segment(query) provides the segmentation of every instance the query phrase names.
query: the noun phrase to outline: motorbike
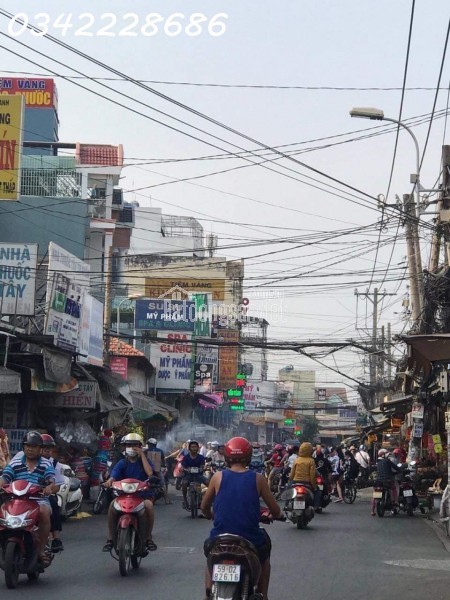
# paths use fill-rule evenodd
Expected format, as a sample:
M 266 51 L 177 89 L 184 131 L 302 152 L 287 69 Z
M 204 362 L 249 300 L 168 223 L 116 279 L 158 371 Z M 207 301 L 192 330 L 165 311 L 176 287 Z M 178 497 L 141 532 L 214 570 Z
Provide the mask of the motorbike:
M 257 592 L 257 585 L 261 571 L 261 566 L 255 546 L 246 539 L 234 534 L 225 534 L 217 536 L 212 544 L 207 557 L 207 564 L 213 583 L 212 587 L 211 600 L 262 600 L 262 595 Z M 273 519 L 267 509 L 263 509 L 261 515 L 261 521 L 266 524 L 272 523 Z
M 81 481 L 75 477 L 74 471 L 67 465 L 62 464 L 61 466 L 64 477 L 64 482 L 57 493 L 57 499 L 61 514 L 61 518 L 64 520 L 71 516 L 76 515 L 81 506 L 83 497 L 81 486 Z
M 211 462 L 211 466 L 212 474 L 213 474 L 217 472 L 224 471 L 222 470 L 226 469 L 226 465 L 225 461 L 216 461 L 212 463 Z
M 176 462 L 176 464 L 173 471 L 173 475 L 175 479 L 175 486 L 176 490 L 180 490 L 182 486 L 183 473 L 183 469 L 182 468 L 181 463 L 184 457 L 185 456 L 181 454 L 177 457 Z
M 315 512 L 313 506 L 314 498 L 312 490 L 306 484 L 300 483 L 294 483 L 280 495 L 280 500 L 285 501 L 284 510 L 287 518 L 296 525 L 298 529 L 305 529 L 310 521 L 314 518 Z
M 20 574 L 26 574 L 30 581 L 36 581 L 46 567 L 39 560 L 38 551 L 39 537 L 38 539 L 39 505 L 36 499 L 43 496 L 41 486 L 22 480 L 17 480 L 6 486 L 3 491 L 6 495 L 5 501 L 0 508 L 0 567 L 4 572 L 6 587 L 12 589 L 17 587 Z M 48 557 L 50 564 L 53 557 L 49 552 Z
M 331 497 L 329 493 L 328 486 L 324 479 L 322 475 L 317 474 L 316 481 L 317 479 L 317 484 L 318 488 L 321 492 L 320 507 L 316 509 L 316 513 L 321 513 L 323 509 L 329 505 L 331 501 Z
M 249 465 L 249 469 L 258 473 L 264 475 L 266 471 L 266 467 L 263 461 L 259 460 L 254 460 L 252 459 Z
M 419 507 L 419 502 L 418 498 L 415 493 L 412 480 L 410 475 L 410 471 L 407 469 L 403 471 L 403 476 L 399 484 L 399 497 L 398 499 L 399 509 L 402 510 L 408 514 L 408 516 L 413 516 L 414 510 Z
M 185 468 L 185 472 L 194 476 L 189 483 L 187 497 L 187 510 L 190 511 L 192 519 L 197 518 L 202 499 L 202 484 L 195 480 L 195 475 L 201 474 L 202 470 L 198 467 Z
M 391 495 L 391 482 L 386 482 L 381 484 L 377 484 L 374 488 L 373 494 L 373 498 L 376 499 L 376 510 L 377 514 L 380 518 L 384 517 L 386 510 L 390 511 L 394 517 L 398 512 L 398 507 L 393 503 Z
M 119 571 L 122 576 L 127 576 L 131 569 L 138 569 L 142 558 L 148 555 L 145 545 L 146 535 L 145 536 L 144 501 L 140 494 L 150 488 L 148 483 L 133 479 L 125 479 L 113 482 L 112 487 L 115 498 L 112 505 L 119 513 L 119 518 L 113 540 L 114 545 L 110 555 L 119 562 Z

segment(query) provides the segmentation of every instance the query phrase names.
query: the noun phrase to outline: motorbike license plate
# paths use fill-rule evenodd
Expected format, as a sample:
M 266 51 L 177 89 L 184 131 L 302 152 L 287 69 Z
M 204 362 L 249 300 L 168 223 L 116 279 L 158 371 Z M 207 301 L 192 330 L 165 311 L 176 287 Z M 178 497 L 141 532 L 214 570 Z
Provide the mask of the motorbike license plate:
M 403 489 L 403 496 L 405 497 L 409 497 L 413 496 L 413 491 L 409 489 L 405 489 L 404 491 Z
M 235 583 L 240 581 L 240 573 L 241 567 L 240 565 L 220 564 L 215 564 L 213 567 L 213 573 L 212 580 L 215 582 L 226 582 Z
M 382 498 L 382 491 L 374 491 L 373 494 L 373 498 L 377 499 Z
M 320 485 L 319 483 L 318 488 L 319 490 L 323 490 L 323 485 Z
M 294 501 L 293 509 L 295 510 L 304 510 L 306 505 L 305 501 L 303 500 L 298 500 Z
M 199 468 L 193 467 L 191 467 L 190 472 L 191 474 L 195 474 L 199 472 Z

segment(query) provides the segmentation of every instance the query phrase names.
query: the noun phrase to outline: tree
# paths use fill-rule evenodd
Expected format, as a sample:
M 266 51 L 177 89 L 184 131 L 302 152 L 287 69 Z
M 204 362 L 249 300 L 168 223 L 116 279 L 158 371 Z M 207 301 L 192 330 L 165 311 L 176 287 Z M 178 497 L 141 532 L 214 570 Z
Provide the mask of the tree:
M 303 432 L 298 436 L 299 443 L 308 442 L 314 443 L 318 437 L 319 428 L 319 424 L 317 420 L 314 416 L 302 416 L 299 426 Z

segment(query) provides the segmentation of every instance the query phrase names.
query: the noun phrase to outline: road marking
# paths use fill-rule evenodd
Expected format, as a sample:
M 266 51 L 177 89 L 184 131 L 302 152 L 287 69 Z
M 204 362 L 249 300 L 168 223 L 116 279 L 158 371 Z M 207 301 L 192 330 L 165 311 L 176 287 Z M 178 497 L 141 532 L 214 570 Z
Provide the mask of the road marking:
M 158 549 L 163 551 L 177 553 L 194 553 L 195 551 L 195 547 L 159 547 Z
M 441 570 L 446 571 L 450 571 L 450 560 L 441 560 L 419 559 L 413 560 L 406 560 L 384 561 L 388 565 L 399 567 L 404 567 L 418 569 Z

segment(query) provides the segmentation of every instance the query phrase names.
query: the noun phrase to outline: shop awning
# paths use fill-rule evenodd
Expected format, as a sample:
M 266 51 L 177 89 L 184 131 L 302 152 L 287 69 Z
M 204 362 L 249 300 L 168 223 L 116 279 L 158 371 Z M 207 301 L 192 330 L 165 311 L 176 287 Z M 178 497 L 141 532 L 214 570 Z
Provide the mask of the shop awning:
M 384 402 L 374 409 L 370 411 L 373 415 L 387 415 L 392 416 L 396 414 L 401 414 L 405 413 L 414 400 L 413 395 L 409 395 L 404 397 Z
M 131 396 L 133 401 L 133 415 L 136 420 L 144 420 L 149 419 L 158 415 L 169 421 L 171 421 L 179 416 L 179 411 L 175 408 L 164 404 L 149 396 L 135 392 L 131 392 Z
M 450 361 L 450 334 L 435 334 L 425 335 L 421 335 L 399 336 L 401 340 L 408 344 L 412 348 L 414 357 L 421 362 L 426 361 L 431 362 Z
M 19 394 L 22 392 L 21 385 L 21 378 L 20 373 L 18 373 L 5 367 L 0 367 L 0 394 Z

